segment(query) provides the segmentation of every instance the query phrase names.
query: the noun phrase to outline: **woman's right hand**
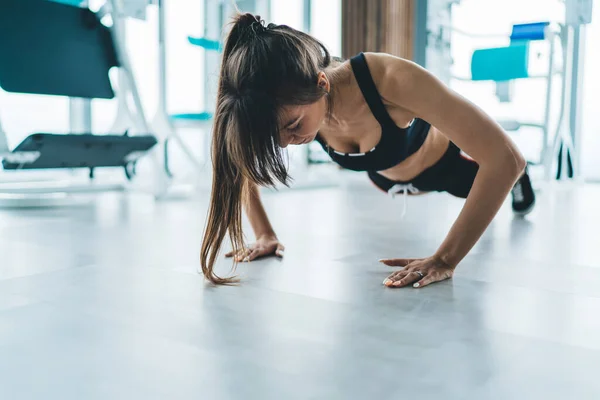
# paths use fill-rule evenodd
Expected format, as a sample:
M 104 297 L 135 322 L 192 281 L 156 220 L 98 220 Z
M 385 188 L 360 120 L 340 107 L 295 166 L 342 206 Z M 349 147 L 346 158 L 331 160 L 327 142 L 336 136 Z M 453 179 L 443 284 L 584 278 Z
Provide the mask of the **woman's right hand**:
M 278 240 L 276 236 L 272 235 L 263 235 L 258 238 L 256 242 L 248 247 L 240 250 L 234 255 L 233 250 L 225 255 L 227 257 L 234 257 L 235 262 L 249 262 L 254 260 L 259 257 L 264 257 L 272 255 L 279 257 L 283 257 L 283 255 L 285 248 Z

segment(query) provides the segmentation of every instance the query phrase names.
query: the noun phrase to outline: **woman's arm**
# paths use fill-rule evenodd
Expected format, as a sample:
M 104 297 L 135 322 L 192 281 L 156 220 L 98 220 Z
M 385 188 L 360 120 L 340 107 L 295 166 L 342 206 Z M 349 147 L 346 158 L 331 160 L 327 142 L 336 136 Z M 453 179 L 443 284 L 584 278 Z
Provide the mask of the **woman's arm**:
M 277 237 L 269 220 L 261 200 L 259 186 L 251 182 L 250 185 L 248 197 L 244 202 L 244 207 L 248 218 L 257 239 L 258 238 L 264 236 Z
M 248 195 L 243 204 L 247 216 L 255 235 L 256 242 L 246 249 L 242 249 L 236 257 L 236 261 L 251 261 L 259 257 L 274 254 L 279 257 L 282 257 L 285 248 L 279 241 L 270 222 L 260 197 L 260 191 L 258 185 L 253 183 L 249 183 Z M 232 257 L 234 252 L 228 252 L 225 257 Z
M 443 243 L 432 258 L 440 265 L 454 268 L 468 253 L 484 232 L 499 210 L 514 184 L 523 172 L 527 162 L 514 144 L 498 124 L 478 107 L 451 90 L 429 72 L 414 63 L 388 55 L 370 54 L 366 58 L 380 72 L 378 86 L 385 100 L 398 106 L 429 122 L 438 129 L 479 164 L 479 170 L 469 195 L 461 212 Z

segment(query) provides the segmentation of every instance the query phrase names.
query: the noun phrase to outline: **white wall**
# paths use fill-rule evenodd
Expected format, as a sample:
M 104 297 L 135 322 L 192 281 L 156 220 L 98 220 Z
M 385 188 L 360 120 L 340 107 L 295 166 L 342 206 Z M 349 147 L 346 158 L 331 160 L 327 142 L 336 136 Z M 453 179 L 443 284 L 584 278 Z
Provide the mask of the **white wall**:
M 341 38 L 342 31 L 341 24 L 341 0 L 313 0 L 311 10 L 311 33 L 318 39 L 322 41 L 333 56 L 341 56 L 342 51 Z

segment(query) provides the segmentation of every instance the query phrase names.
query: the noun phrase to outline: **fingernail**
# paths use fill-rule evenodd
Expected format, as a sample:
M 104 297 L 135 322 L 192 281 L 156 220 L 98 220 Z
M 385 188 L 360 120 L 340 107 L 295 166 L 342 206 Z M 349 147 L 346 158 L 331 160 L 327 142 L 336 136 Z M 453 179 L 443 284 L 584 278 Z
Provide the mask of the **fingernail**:
M 391 280 L 386 278 L 383 283 L 383 285 L 387 286 L 391 284 L 392 282 Z
M 413 287 L 417 288 L 421 285 L 419 283 L 415 283 L 414 282 Z
M 243 261 L 245 262 L 249 262 L 249 256 L 246 256 Z
M 379 259 L 378 262 L 383 262 L 386 260 L 384 259 Z

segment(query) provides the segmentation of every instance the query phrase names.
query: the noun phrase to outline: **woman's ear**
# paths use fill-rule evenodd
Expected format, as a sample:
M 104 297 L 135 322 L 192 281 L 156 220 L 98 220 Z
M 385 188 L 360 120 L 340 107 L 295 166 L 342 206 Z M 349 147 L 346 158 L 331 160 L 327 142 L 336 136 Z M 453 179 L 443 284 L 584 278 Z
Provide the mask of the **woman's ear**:
M 318 86 L 325 90 L 328 94 L 330 90 L 330 83 L 327 77 L 324 72 L 320 71 L 318 77 Z

